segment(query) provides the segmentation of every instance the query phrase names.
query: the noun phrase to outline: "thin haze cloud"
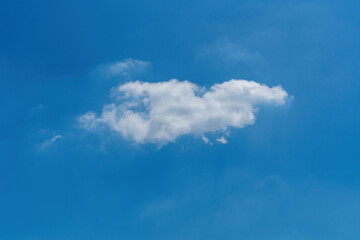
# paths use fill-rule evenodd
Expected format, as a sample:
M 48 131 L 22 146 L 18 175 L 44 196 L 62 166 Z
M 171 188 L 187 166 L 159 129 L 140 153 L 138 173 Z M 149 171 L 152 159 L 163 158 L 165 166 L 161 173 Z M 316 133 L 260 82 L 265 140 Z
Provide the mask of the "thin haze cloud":
M 223 40 L 219 40 L 207 45 L 201 49 L 196 59 L 210 59 L 223 62 L 223 63 L 228 64 L 239 62 L 258 63 L 264 61 L 264 59 L 261 54 L 252 51 L 244 47 L 240 44 L 233 42 Z

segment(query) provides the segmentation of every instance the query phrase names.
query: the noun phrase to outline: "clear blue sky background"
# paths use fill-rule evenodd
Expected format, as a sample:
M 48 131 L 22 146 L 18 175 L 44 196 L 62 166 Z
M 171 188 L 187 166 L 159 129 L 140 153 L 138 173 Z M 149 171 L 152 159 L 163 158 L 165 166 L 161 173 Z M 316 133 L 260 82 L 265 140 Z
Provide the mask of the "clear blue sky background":
M 158 240 L 215 239 L 293 240 L 314 239 L 360 239 L 360 156 L 359 152 L 360 120 L 360 6 L 359 1 L 211 1 L 157 1 L 71 0 L 55 1 L 33 0 L 1 0 L 0 8 L 0 240 L 85 239 L 154 239 Z M 165 81 L 171 78 L 185 79 L 206 87 L 234 78 L 253 80 L 272 86 L 280 84 L 295 100 L 277 108 L 265 108 L 258 112 L 256 123 L 243 129 L 233 130 L 227 144 L 206 145 L 196 138 L 187 135 L 160 149 L 151 144 L 135 145 L 114 133 L 93 134 L 78 128 L 75 123 L 78 116 L 90 110 L 100 111 L 103 105 L 109 102 L 109 88 L 129 79 L 100 79 L 92 74 L 97 65 L 121 60 L 131 58 L 151 62 L 149 72 L 133 77 L 145 81 Z M 63 136 L 45 148 L 40 146 L 56 135 Z

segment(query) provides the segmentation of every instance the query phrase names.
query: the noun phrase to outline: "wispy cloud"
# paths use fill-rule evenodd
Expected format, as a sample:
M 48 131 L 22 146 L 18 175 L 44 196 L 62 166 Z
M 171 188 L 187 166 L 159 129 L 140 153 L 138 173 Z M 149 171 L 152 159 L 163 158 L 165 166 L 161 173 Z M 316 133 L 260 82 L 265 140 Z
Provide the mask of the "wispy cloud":
M 234 79 L 220 84 L 215 84 L 208 90 L 190 82 L 173 79 L 168 81 L 153 83 L 136 81 L 123 84 L 114 89 L 113 94 L 116 98 L 113 103 L 104 106 L 102 113 L 89 112 L 83 115 L 79 119 L 81 126 L 89 131 L 102 130 L 106 127 L 121 134 L 124 138 L 139 143 L 157 143 L 161 145 L 170 142 L 174 142 L 179 136 L 190 134 L 201 136 L 210 132 L 226 132 L 227 127 L 242 128 L 255 122 L 254 114 L 259 105 L 266 104 L 279 105 L 284 104 L 288 96 L 287 92 L 283 90 L 281 86 L 271 87 L 251 81 Z M 224 145 L 227 141 L 224 136 L 216 140 Z M 202 140 L 207 142 L 206 137 Z
M 150 63 L 143 61 L 130 58 L 121 61 L 103 64 L 101 64 L 95 68 L 94 72 L 97 73 L 101 74 L 103 77 L 110 78 L 117 76 L 128 76 L 132 74 L 141 73 L 145 72 L 150 66 Z
M 42 149 L 44 149 L 54 144 L 55 142 L 56 141 L 61 138 L 62 138 L 62 135 L 58 134 L 59 135 L 56 135 L 50 139 L 46 140 L 41 146 Z

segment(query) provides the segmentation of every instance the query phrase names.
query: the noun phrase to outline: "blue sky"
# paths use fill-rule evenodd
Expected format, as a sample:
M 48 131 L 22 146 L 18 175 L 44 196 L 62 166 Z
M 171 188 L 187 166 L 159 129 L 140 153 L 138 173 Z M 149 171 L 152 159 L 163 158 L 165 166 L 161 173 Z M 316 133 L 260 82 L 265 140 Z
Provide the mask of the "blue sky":
M 359 1 L 110 1 L 44 1 L 2 0 L 0 4 L 0 149 L 0 239 L 12 240 L 73 239 L 197 239 L 252 239 L 257 240 L 360 239 L 360 177 L 359 173 L 360 71 L 358 65 L 360 61 Z M 231 95 L 233 89 L 247 88 L 249 82 L 234 81 L 232 87 L 225 87 L 230 79 L 252 80 L 250 95 Z M 132 93 L 128 86 L 145 89 L 145 94 L 129 99 L 120 94 Z M 115 105 L 117 117 L 105 119 L 103 107 L 111 104 Z M 125 109 L 142 118 L 143 122 L 125 121 Z M 182 100 L 181 112 L 167 112 L 175 109 L 171 103 Z M 160 91 L 170 79 L 178 79 L 174 86 Z M 190 128 L 180 128 L 183 118 L 189 119 Z M 220 98 L 211 86 L 223 86 Z M 94 114 L 90 121 L 81 121 L 89 112 Z M 199 86 L 197 90 L 187 92 L 189 86 Z M 163 103 L 170 103 L 170 108 L 163 109 Z M 184 92 L 177 92 L 180 86 L 185 86 Z M 224 137 L 226 144 L 216 141 Z M 134 102 L 143 106 L 132 108 Z M 193 110 L 195 105 L 204 111 Z M 242 116 L 236 119 L 235 112 Z M 154 114 L 159 110 L 163 115 Z

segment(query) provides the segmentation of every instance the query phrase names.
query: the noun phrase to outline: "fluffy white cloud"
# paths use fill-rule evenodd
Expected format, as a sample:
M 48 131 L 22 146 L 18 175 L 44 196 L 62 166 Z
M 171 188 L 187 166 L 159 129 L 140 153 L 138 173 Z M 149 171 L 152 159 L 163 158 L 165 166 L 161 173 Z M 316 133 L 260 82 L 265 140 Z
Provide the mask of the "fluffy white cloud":
M 173 141 L 180 136 L 188 134 L 193 134 L 200 137 L 209 132 L 225 131 L 229 127 L 241 128 L 254 123 L 255 119 L 254 113 L 259 105 L 264 104 L 280 105 L 285 103 L 288 95 L 280 86 L 270 87 L 251 81 L 234 79 L 220 84 L 216 84 L 207 90 L 187 81 L 180 81 L 173 79 L 168 81 L 153 83 L 136 81 L 123 84 L 113 90 L 116 98 L 112 104 L 105 105 L 100 115 L 93 112 L 89 112 L 81 116 L 79 120 L 83 127 L 92 131 L 106 126 L 119 133 L 125 138 L 140 143 L 149 142 L 163 144 Z M 216 140 L 225 144 L 227 140 L 223 137 Z

